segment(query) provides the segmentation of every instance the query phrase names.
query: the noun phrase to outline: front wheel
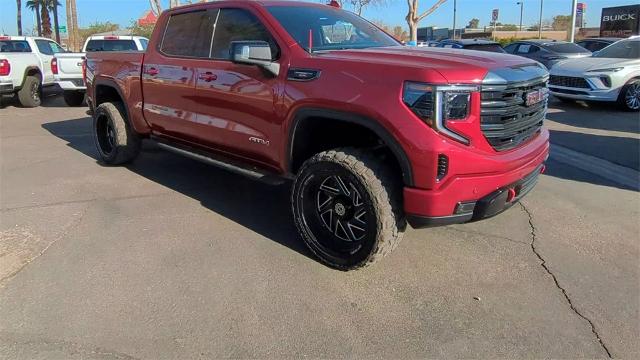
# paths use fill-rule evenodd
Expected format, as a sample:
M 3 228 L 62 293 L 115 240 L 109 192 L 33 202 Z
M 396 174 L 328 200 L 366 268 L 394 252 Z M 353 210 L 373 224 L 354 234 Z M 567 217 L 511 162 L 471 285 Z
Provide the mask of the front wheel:
M 296 225 L 306 245 L 321 261 L 332 267 L 342 270 L 354 270 L 374 263 L 392 251 L 401 240 L 406 224 L 401 208 L 401 193 L 402 185 L 388 166 L 359 149 L 344 148 L 321 152 L 305 162 L 294 182 L 291 201 Z
M 634 79 L 627 83 L 623 88 L 619 96 L 618 101 L 622 108 L 628 111 L 640 111 L 640 79 Z
M 37 107 L 41 105 L 41 81 L 39 77 L 34 75 L 30 75 L 26 77 L 21 89 L 17 93 L 19 101 L 22 107 L 28 108 Z
M 71 107 L 76 107 L 81 106 L 84 102 L 85 95 L 84 91 L 64 91 L 63 93 L 63 97 L 66 104 Z

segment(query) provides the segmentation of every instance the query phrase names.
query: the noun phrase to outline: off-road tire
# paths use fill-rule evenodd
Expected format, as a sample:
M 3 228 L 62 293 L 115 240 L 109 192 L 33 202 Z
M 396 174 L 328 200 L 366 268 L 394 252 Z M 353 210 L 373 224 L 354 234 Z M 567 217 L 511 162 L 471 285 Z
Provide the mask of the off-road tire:
M 295 223 L 306 245 L 321 261 L 329 266 L 343 271 L 354 270 L 373 264 L 393 251 L 399 243 L 406 228 L 406 222 L 402 208 L 402 186 L 401 179 L 388 165 L 376 158 L 367 149 L 340 148 L 319 153 L 304 162 L 294 182 L 291 199 Z M 334 173 L 344 177 L 358 188 L 363 190 L 362 198 L 368 210 L 372 210 L 371 224 L 375 231 L 370 232 L 363 241 L 360 249 L 352 253 L 338 255 L 327 251 L 317 237 L 330 232 L 328 226 L 324 232 L 316 226 L 316 234 L 308 223 L 315 221 L 320 223 L 317 219 L 323 217 L 312 211 L 305 211 L 308 207 L 306 201 L 315 201 L 310 192 L 314 182 L 321 182 L 323 177 L 331 178 Z M 318 205 L 318 213 L 321 211 Z
M 30 108 L 37 107 L 41 105 L 41 99 L 42 89 L 41 80 L 39 76 L 34 75 L 30 75 L 25 78 L 24 84 L 23 82 L 21 89 L 17 93 L 18 99 L 21 106 L 26 108 Z
M 631 112 L 635 112 L 640 111 L 640 107 L 633 108 L 627 101 L 627 96 L 630 91 L 638 91 L 640 88 L 640 79 L 632 79 L 622 88 L 618 98 L 618 104 L 623 110 Z
M 130 162 L 136 158 L 140 151 L 141 144 L 141 140 L 139 136 L 131 127 L 125 119 L 125 112 L 122 103 L 118 102 L 107 102 L 99 105 L 96 109 L 93 118 L 93 135 L 97 150 L 101 160 L 106 164 L 111 165 L 118 165 Z
M 68 107 L 77 107 L 83 105 L 85 96 L 85 93 L 82 91 L 64 91 L 63 94 L 64 101 Z

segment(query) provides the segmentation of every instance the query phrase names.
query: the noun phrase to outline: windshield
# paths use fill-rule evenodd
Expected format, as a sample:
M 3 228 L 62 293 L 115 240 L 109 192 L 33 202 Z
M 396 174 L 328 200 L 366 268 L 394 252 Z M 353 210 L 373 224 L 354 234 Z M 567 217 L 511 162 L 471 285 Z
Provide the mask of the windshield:
M 27 41 L 21 40 L 2 40 L 0 43 L 0 52 L 6 52 L 4 53 L 13 52 L 31 52 L 31 49 Z
M 500 45 L 496 44 L 483 44 L 485 45 L 477 44 L 474 44 L 470 45 L 464 46 L 464 49 L 472 50 L 476 50 L 490 52 L 502 53 L 506 53 L 506 52 Z
M 108 39 L 104 40 L 90 40 L 87 44 L 85 52 L 108 51 L 123 51 L 138 50 L 136 45 L 133 40 L 111 40 Z
M 372 24 L 352 13 L 328 6 L 324 7 L 306 6 L 268 6 L 268 10 L 297 42 L 303 48 L 308 51 L 314 51 L 348 49 L 391 46 L 397 46 L 401 44 Z
M 553 52 L 558 53 L 589 53 L 589 51 L 582 47 L 574 43 L 549 43 L 544 45 L 545 48 Z
M 640 41 L 620 41 L 613 44 L 605 48 L 593 56 L 600 58 L 611 58 L 632 59 L 636 59 L 640 58 Z

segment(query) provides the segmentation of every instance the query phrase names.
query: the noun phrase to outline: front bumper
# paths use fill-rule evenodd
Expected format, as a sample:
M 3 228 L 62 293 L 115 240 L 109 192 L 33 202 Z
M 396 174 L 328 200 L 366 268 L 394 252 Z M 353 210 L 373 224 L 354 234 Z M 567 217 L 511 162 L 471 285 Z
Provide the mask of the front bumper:
M 405 187 L 404 192 L 404 208 L 407 220 L 412 227 L 419 228 L 439 226 L 480 220 L 494 216 L 509 208 L 529 192 L 535 185 L 539 174 L 544 171 L 544 163 L 548 157 L 548 143 L 541 152 L 525 165 L 513 170 L 503 173 L 486 175 L 468 176 L 456 178 L 445 187 L 436 191 Z
M 596 90 L 581 88 L 570 88 L 550 85 L 549 88 L 551 94 L 557 97 L 579 100 L 606 101 L 608 102 L 617 101 L 620 89 Z

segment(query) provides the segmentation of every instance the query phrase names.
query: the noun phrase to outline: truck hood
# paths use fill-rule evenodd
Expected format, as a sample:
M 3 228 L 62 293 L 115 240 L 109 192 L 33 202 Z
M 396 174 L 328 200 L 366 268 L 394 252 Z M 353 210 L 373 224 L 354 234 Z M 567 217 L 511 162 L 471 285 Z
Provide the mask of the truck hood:
M 393 66 L 421 68 L 427 67 L 440 73 L 450 83 L 458 83 L 481 82 L 489 71 L 502 68 L 513 68 L 526 66 L 539 67 L 538 63 L 529 59 L 508 54 L 485 52 L 474 50 L 400 46 L 386 47 L 330 51 L 317 53 L 318 57 L 335 59 L 339 61 L 356 61 Z
M 640 60 L 634 59 L 605 58 L 595 57 L 586 57 L 588 58 L 572 59 L 563 61 L 557 64 L 552 68 L 551 73 L 555 75 L 562 75 L 565 73 L 573 73 L 571 74 L 582 73 L 588 71 L 608 68 L 612 68 L 630 66 L 640 67 Z

